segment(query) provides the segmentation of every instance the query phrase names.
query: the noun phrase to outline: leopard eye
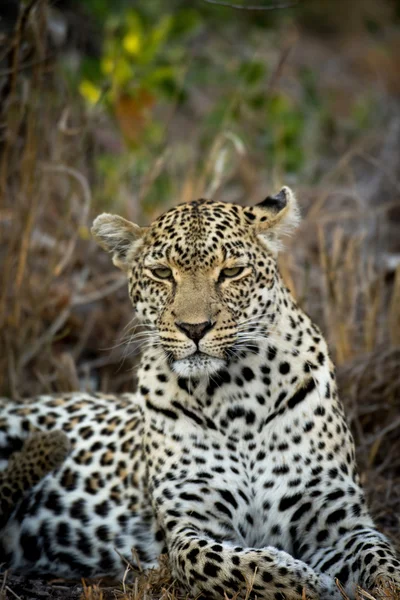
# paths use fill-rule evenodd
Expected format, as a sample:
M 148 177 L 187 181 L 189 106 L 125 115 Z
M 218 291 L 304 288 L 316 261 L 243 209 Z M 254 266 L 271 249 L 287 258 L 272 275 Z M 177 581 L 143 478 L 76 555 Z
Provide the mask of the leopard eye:
M 173 278 L 172 277 L 172 270 L 166 267 L 165 268 L 162 267 L 158 268 L 152 269 L 152 274 L 156 277 L 160 279 L 164 279 L 164 280 Z
M 221 275 L 225 278 L 231 278 L 235 277 L 239 275 L 243 272 L 244 268 L 245 267 L 233 267 L 231 268 L 226 268 L 221 271 Z

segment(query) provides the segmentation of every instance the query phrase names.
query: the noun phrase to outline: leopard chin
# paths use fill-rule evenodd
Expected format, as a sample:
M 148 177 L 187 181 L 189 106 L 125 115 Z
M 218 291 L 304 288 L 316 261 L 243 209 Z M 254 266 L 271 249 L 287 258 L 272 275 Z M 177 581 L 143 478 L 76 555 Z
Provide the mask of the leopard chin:
M 171 365 L 172 369 L 178 376 L 187 378 L 190 377 L 200 378 L 213 376 L 226 366 L 226 361 L 201 352 L 197 352 L 183 359 L 173 361 Z

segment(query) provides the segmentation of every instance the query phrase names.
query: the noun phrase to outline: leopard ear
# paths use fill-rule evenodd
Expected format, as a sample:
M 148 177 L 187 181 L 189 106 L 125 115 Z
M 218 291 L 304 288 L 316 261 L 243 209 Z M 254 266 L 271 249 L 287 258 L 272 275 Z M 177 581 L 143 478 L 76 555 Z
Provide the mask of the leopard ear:
M 122 270 L 127 271 L 131 260 L 136 251 L 141 244 L 141 240 L 147 228 L 139 226 L 119 216 L 104 213 L 96 218 L 91 229 L 91 233 L 98 244 L 104 249 L 112 255 L 113 263 Z
M 281 237 L 290 233 L 298 226 L 300 219 L 300 213 L 296 199 L 293 192 L 289 187 L 285 186 L 275 196 L 268 196 L 265 200 L 253 207 L 247 208 L 244 211 L 245 217 L 273 253 L 277 254 L 281 247 Z

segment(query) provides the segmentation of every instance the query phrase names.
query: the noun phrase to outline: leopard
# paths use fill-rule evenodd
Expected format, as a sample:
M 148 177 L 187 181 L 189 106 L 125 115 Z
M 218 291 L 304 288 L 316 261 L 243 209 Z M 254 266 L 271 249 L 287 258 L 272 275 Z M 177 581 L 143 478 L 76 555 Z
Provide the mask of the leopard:
M 193 594 L 211 598 L 242 597 L 268 600 L 333 599 L 356 596 L 357 585 L 372 591 L 379 581 L 400 588 L 400 560 L 392 543 L 376 526 L 369 511 L 357 468 L 354 442 L 337 389 L 335 370 L 322 332 L 297 303 L 280 274 L 278 261 L 285 236 L 295 231 L 301 217 L 295 194 L 287 186 L 252 206 L 202 199 L 184 203 L 167 210 L 148 226 L 140 226 L 116 215 L 103 213 L 93 222 L 92 233 L 98 244 L 109 253 L 115 266 L 124 272 L 139 331 L 132 337 L 141 347 L 136 390 L 126 394 L 87 392 L 40 396 L 27 405 L 3 399 L 0 429 L 0 448 L 7 449 L 11 440 L 27 440 L 33 427 L 46 432 L 60 430 L 69 436 L 71 451 L 57 470 L 49 473 L 20 499 L 1 532 L 0 563 L 17 572 L 50 574 L 65 578 L 102 576 L 122 577 L 127 568 L 153 569 L 160 554 L 166 553 L 173 577 Z
M 62 431 L 54 430 L 50 432 L 38 431 L 29 436 L 24 442 L 18 437 L 16 441 L 18 451 L 14 447 L 12 453 L 8 454 L 5 468 L 0 471 L 0 529 L 7 522 L 15 507 L 33 487 L 37 485 L 47 474 L 56 469 L 63 463 L 70 449 L 69 437 Z M 13 448 L 9 442 L 8 449 Z M 4 454 L 1 459 L 5 461 Z

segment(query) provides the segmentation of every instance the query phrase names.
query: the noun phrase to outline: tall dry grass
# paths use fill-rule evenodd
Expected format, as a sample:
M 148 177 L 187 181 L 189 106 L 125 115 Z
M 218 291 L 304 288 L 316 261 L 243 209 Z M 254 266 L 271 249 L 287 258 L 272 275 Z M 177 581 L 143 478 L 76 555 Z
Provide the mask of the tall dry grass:
M 13 33 L 7 39 L 6 62 L 1 89 L 0 190 L 0 239 L 1 273 L 0 302 L 0 393 L 20 399 L 41 392 L 69 391 L 80 388 L 119 392 L 134 388 L 135 345 L 128 349 L 120 342 L 133 315 L 122 276 L 114 270 L 107 257 L 98 251 L 89 237 L 90 220 L 103 208 L 92 191 L 99 187 L 95 163 L 102 150 L 95 133 L 104 118 L 88 113 L 78 98 L 70 96 L 54 61 L 49 59 L 46 13 L 47 3 L 40 0 L 26 4 Z M 399 174 L 400 109 L 395 105 L 385 131 L 366 132 L 346 152 L 331 161 L 325 173 L 315 185 L 296 185 L 304 218 L 296 235 L 288 241 L 279 263 L 283 276 L 302 306 L 322 328 L 338 368 L 339 384 L 355 436 L 362 477 L 380 527 L 400 541 L 400 484 L 400 187 Z M 268 190 L 264 174 L 257 176 L 257 162 L 233 139 L 235 159 L 227 172 L 222 157 L 227 132 L 219 130 L 203 169 L 196 169 L 196 154 L 176 184 L 177 197 L 166 199 L 161 208 L 211 192 L 219 198 L 240 196 L 243 203 L 260 199 Z M 121 208 L 125 215 L 144 220 L 141 200 L 163 166 L 164 158 L 156 155 L 148 176 Z M 141 598 L 150 592 L 144 583 L 144 589 L 126 591 L 124 598 Z M 101 589 L 85 587 L 84 598 L 103 598 Z M 176 598 L 174 590 L 163 581 L 163 597 Z

